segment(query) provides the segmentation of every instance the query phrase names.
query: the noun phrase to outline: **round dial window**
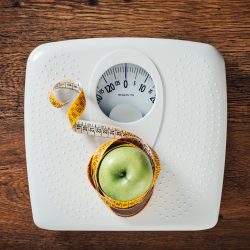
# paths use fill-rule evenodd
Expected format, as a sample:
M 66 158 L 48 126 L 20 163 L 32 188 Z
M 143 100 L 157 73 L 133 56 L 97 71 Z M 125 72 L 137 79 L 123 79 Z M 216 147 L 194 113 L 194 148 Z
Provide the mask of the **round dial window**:
M 102 75 L 98 82 L 96 92 L 96 96 L 98 104 L 103 113 L 111 119 L 120 122 L 132 122 L 140 119 L 148 113 L 152 107 L 156 99 L 155 85 L 151 76 L 146 70 L 139 66 L 134 64 L 128 63 L 121 63 L 113 66 L 105 71 Z

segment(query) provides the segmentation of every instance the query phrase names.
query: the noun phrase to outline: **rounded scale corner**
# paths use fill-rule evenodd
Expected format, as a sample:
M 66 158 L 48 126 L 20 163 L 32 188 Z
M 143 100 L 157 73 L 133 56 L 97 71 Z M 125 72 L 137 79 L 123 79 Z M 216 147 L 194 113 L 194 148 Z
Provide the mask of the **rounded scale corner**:
M 44 230 L 49 230 L 38 218 L 33 215 L 33 222 L 37 228 Z
M 218 223 L 219 222 L 219 218 L 218 217 L 214 219 L 207 227 L 207 229 L 211 229 L 215 227 Z
M 49 50 L 54 47 L 54 45 L 59 43 L 61 42 L 49 42 L 51 43 L 47 43 L 41 44 L 34 48 L 30 53 L 27 60 L 27 63 L 34 62 L 36 62 L 39 58 L 40 60 L 40 57 L 44 55 L 47 50 Z
M 225 64 L 225 62 L 224 58 L 222 54 L 219 50 L 220 49 L 218 49 L 214 46 L 210 44 L 206 44 L 209 50 L 213 53 Z
M 57 230 L 59 229 L 55 229 L 50 227 L 46 224 L 42 222 L 39 218 L 33 215 L 33 221 L 36 227 L 42 230 L 52 231 Z
M 29 55 L 28 58 L 27 62 L 36 61 L 41 54 L 42 56 L 42 51 L 44 46 L 46 45 L 44 44 L 40 44 L 42 45 L 39 45 L 32 50 Z
M 201 231 L 213 229 L 218 223 L 219 219 L 218 221 L 218 217 L 216 218 L 215 218 L 209 222 L 205 224 L 198 226 L 200 227 L 195 230 L 197 231 Z

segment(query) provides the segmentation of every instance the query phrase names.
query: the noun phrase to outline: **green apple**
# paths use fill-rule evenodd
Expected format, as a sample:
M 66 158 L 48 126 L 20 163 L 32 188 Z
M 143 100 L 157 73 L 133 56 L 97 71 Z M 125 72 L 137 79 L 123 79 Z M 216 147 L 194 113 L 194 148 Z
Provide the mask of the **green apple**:
M 149 188 L 151 184 L 153 177 L 153 171 L 152 166 L 149 159 L 145 153 L 141 149 L 128 146 L 121 146 L 110 151 L 103 159 L 100 165 L 98 173 L 98 180 L 101 187 L 104 192 L 110 197 L 117 200 L 122 201 L 126 201 L 134 199 L 145 193 Z

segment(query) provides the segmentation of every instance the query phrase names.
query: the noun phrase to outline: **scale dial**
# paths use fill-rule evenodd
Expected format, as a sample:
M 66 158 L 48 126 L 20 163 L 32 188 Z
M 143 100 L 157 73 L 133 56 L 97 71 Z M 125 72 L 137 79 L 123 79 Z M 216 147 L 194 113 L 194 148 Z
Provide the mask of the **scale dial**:
M 150 74 L 146 70 L 139 66 L 135 64 L 127 63 L 121 63 L 113 66 L 105 71 L 102 75 L 98 82 L 96 90 L 96 98 L 99 106 L 103 113 L 107 116 L 113 120 L 120 122 L 132 122 L 140 119 L 146 115 L 150 110 L 154 104 L 156 97 L 155 85 Z

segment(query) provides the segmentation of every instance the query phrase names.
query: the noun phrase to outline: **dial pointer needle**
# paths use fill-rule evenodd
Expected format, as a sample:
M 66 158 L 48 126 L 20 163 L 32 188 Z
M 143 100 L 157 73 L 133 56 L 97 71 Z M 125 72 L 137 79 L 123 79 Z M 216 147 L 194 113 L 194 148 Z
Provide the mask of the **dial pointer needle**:
M 125 64 L 125 80 L 127 80 L 127 64 Z

